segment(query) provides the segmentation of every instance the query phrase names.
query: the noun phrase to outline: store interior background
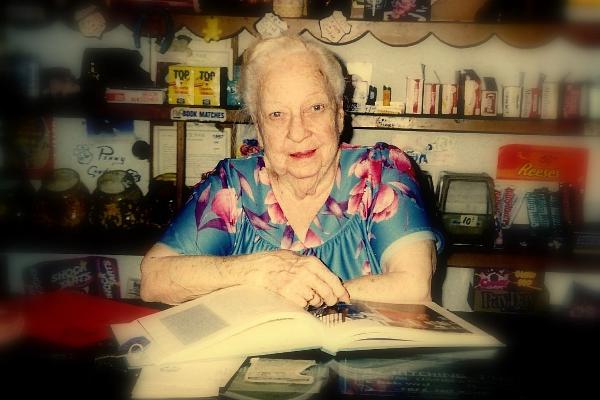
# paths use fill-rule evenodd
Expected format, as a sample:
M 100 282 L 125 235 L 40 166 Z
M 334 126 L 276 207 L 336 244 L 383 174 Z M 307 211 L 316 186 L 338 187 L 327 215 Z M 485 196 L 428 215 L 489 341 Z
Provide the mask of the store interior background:
M 426 82 L 434 69 L 442 80 L 452 79 L 455 71 L 467 68 L 476 70 L 479 76 L 494 76 L 499 86 L 517 85 L 522 71 L 528 80 L 543 72 L 551 80 L 559 80 L 567 75 L 574 80 L 600 80 L 600 47 L 583 47 L 558 38 L 533 49 L 516 48 L 495 37 L 473 47 L 458 48 L 447 45 L 433 35 L 409 47 L 390 47 L 368 34 L 357 41 L 344 45 L 326 45 L 346 62 L 370 62 L 373 66 L 372 84 L 380 89 L 384 85 L 392 86 L 392 101 L 403 101 L 406 88 L 404 79 L 424 64 L 426 68 Z M 435 183 L 441 171 L 486 173 L 495 178 L 498 149 L 505 144 L 525 144 L 587 148 L 589 153 L 584 204 L 584 218 L 586 222 L 600 222 L 600 141 L 597 135 L 573 136 L 524 135 L 410 131 L 374 129 L 354 129 L 352 143 L 369 145 L 382 141 L 416 152 L 424 151 L 431 144 L 433 149 L 420 167 L 430 172 Z M 34 56 L 41 68 L 60 67 L 68 68 L 75 77 L 80 77 L 82 56 L 86 48 L 115 47 L 139 51 L 142 57 L 141 68 L 151 71 L 154 38 L 143 37 L 139 49 L 135 46 L 132 29 L 123 25 L 112 27 L 99 38 L 85 38 L 76 30 L 60 22 L 34 29 L 9 25 L 3 28 L 1 50 L 5 54 L 15 51 Z M 94 189 L 98 175 L 89 171 L 90 164 L 79 164 L 73 150 L 82 143 L 92 146 L 110 145 L 116 153 L 129 153 L 133 143 L 140 140 L 150 143 L 150 121 L 134 121 L 134 130 L 125 134 L 107 134 L 92 136 L 86 132 L 86 118 L 54 116 L 51 120 L 53 134 L 54 168 L 74 168 L 90 191 Z M 545 272 L 544 285 L 548 293 L 550 305 L 560 307 L 569 304 L 573 282 L 579 283 L 600 295 L 600 271 L 570 271 L 566 267 L 563 271 Z M 23 292 L 22 270 L 40 261 L 87 255 L 63 253 L 58 247 L 55 252 L 15 251 L 4 252 L 5 291 L 12 294 Z M 470 311 L 469 294 L 473 279 L 473 268 L 447 268 L 441 299 L 442 306 L 457 311 Z M 142 256 L 138 254 L 103 254 L 116 258 L 119 264 L 122 297 L 136 297 L 126 290 L 139 276 L 139 266 Z M 152 174 L 149 161 L 129 156 L 126 165 L 117 165 L 121 169 L 133 169 L 139 173 L 138 187 L 146 194 Z M 231 50 L 231 38 L 209 43 L 185 29 L 176 33 L 191 37 L 194 50 Z M 253 36 L 244 30 L 237 37 L 241 52 L 252 42 Z M 524 191 L 540 183 L 512 182 Z M 464 2 L 466 14 L 480 2 Z M 524 209 L 515 221 L 527 223 Z M 97 169 L 110 168 L 110 164 L 98 162 Z M 308 40 L 316 40 L 310 33 L 303 33 Z M 1 151 L 0 166 L 7 155 Z M 40 183 L 34 179 L 32 183 L 38 188 Z M 5 128 L 1 135 L 11 135 Z

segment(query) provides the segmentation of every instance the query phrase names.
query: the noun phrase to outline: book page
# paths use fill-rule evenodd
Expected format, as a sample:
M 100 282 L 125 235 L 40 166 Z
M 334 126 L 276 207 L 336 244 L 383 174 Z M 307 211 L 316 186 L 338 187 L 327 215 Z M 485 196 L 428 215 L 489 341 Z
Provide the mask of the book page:
M 354 348 L 359 349 L 397 347 L 432 346 L 449 345 L 476 345 L 486 343 L 492 345 L 499 343 L 491 336 L 434 303 L 412 304 L 395 304 L 371 302 L 355 302 L 352 304 L 344 305 L 338 310 L 343 316 L 342 320 L 327 326 L 324 333 L 327 339 L 326 347 L 331 351 L 335 352 L 338 347 L 346 349 Z
M 312 316 L 299 307 L 272 292 L 264 289 L 247 286 L 235 286 L 214 292 L 198 299 L 190 301 L 153 315 L 138 320 L 148 334 L 152 342 L 148 349 L 151 358 L 158 363 L 168 360 L 178 359 L 177 353 L 185 352 L 192 347 L 196 349 L 203 349 L 254 326 L 270 321 L 282 319 L 304 319 L 313 320 Z M 192 357 L 188 354 L 180 357 Z

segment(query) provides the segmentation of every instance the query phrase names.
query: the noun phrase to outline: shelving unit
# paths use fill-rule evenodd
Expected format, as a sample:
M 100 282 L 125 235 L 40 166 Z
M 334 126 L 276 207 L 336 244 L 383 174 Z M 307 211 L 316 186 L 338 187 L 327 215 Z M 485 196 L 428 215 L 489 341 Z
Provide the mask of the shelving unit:
M 414 45 L 433 35 L 447 45 L 459 48 L 479 45 L 496 36 L 510 45 L 519 48 L 531 48 L 545 44 L 557 37 L 562 37 L 581 46 L 600 46 L 600 27 L 595 24 L 485 24 L 470 22 L 392 22 L 351 20 L 352 31 L 334 45 L 346 45 L 369 35 L 390 46 L 401 47 Z M 353 114 L 351 127 L 359 129 L 386 129 L 447 132 L 499 133 L 525 135 L 582 135 L 587 127 L 584 121 L 538 120 L 450 116 Z M 237 35 L 244 30 L 255 36 L 259 35 L 255 27 L 261 17 L 212 16 L 189 14 L 173 14 L 174 31 L 185 27 L 199 37 L 204 37 L 206 28 L 211 24 L 221 31 L 220 39 L 233 38 L 234 56 L 238 54 Z M 174 105 L 128 105 L 110 104 L 104 111 L 107 115 L 116 118 L 130 118 L 159 121 L 170 121 L 170 112 Z M 282 18 L 291 34 L 301 34 L 307 32 L 325 43 L 329 41 L 321 36 L 320 20 L 301 18 Z M 185 136 L 185 122 L 177 121 L 178 140 L 177 171 L 184 172 Z M 249 123 L 249 117 L 239 110 L 227 109 L 226 124 Z M 152 37 L 162 30 L 162 20 L 149 18 L 142 33 Z M 177 177 L 177 187 L 182 190 L 185 180 L 184 173 L 179 173 Z M 131 16 L 122 16 L 121 22 L 132 26 Z M 440 4 L 431 10 L 435 20 L 436 8 L 448 5 Z M 183 200 L 178 197 L 178 205 Z
M 557 37 L 561 37 L 581 45 L 592 46 L 600 44 L 600 28 L 595 24 L 557 24 L 540 23 L 536 24 L 484 24 L 468 22 L 393 22 L 354 20 L 348 20 L 352 27 L 351 32 L 342 38 L 338 45 L 350 43 L 368 34 L 391 46 L 408 46 L 416 44 L 433 35 L 443 42 L 454 47 L 466 47 L 478 45 L 495 35 L 510 45 L 521 48 L 528 48 L 542 45 Z M 232 38 L 245 29 L 254 36 L 258 35 L 255 26 L 260 17 L 218 17 L 222 38 Z M 315 37 L 327 42 L 326 39 L 321 38 L 319 20 L 299 18 L 281 18 L 288 24 L 288 31 L 292 34 L 308 32 Z M 198 36 L 204 37 L 203 29 L 207 26 L 209 16 L 197 15 L 175 15 L 174 20 L 176 28 L 185 27 Z
M 463 117 L 448 115 L 439 115 L 433 116 L 421 114 L 405 114 L 401 115 L 387 114 L 366 114 L 352 113 L 352 127 L 360 129 L 388 129 L 411 130 L 425 130 L 451 132 L 473 132 L 494 134 L 498 133 L 528 135 L 549 135 L 564 136 L 583 135 L 586 122 L 582 120 L 532 120 L 515 118 L 473 117 Z M 169 105 L 108 104 L 105 110 L 106 115 L 115 118 L 131 118 L 143 120 L 170 121 L 171 110 L 179 106 Z M 236 109 L 220 108 L 226 110 L 226 123 L 250 123 L 250 119 L 244 111 Z M 188 108 L 208 108 L 199 106 L 184 106 Z
M 487 268 L 519 270 L 548 271 L 573 272 L 584 272 L 597 271 L 600 267 L 600 261 L 591 256 L 575 256 L 544 254 L 544 255 L 537 254 L 533 251 L 527 253 L 513 252 L 509 253 L 498 250 L 493 251 L 489 250 L 460 250 L 451 250 L 447 262 L 447 267 L 462 268 Z
M 354 42 L 367 35 L 371 35 L 378 40 L 392 47 L 402 47 L 414 45 L 432 36 L 452 47 L 461 48 L 473 46 L 483 43 L 495 36 L 512 46 L 520 48 L 530 48 L 540 46 L 560 36 L 580 46 L 600 46 L 600 27 L 596 24 L 481 24 L 470 22 L 380 22 L 357 20 L 349 20 L 353 30 L 335 45 L 341 46 Z M 358 129 L 404 130 L 446 132 L 469 132 L 485 134 L 505 134 L 562 136 L 581 135 L 589 131 L 590 122 L 578 120 L 533 120 L 501 118 L 414 115 L 362 114 L 351 114 L 352 127 Z M 542 256 L 535 254 L 508 254 L 496 251 L 456 250 L 449 255 L 447 262 L 448 267 L 469 268 L 486 267 L 520 269 L 547 270 L 571 268 L 575 270 L 598 268 L 594 263 L 562 257 Z M 175 105 L 159 105 L 109 104 L 99 113 L 108 117 L 147 120 L 159 122 L 171 121 L 171 111 Z M 233 38 L 244 30 L 257 37 L 255 26 L 259 17 L 231 17 L 219 16 L 218 21 L 222 39 Z M 204 31 L 211 16 L 182 14 L 173 16 L 176 30 L 185 27 L 198 36 L 205 37 Z M 185 121 L 177 121 L 177 187 L 180 194 L 185 181 Z M 284 18 L 291 34 L 307 33 L 327 43 L 322 37 L 318 20 Z M 250 123 L 248 116 L 241 110 L 223 108 L 227 111 L 225 124 Z M 143 35 L 155 36 L 161 30 L 162 21 L 149 19 L 144 30 Z M 141 242 L 137 248 L 144 249 L 146 244 Z M 599 126 L 598 122 L 591 122 L 595 126 Z M 180 205 L 183 199 L 177 198 Z M 238 49 L 233 49 L 236 56 Z

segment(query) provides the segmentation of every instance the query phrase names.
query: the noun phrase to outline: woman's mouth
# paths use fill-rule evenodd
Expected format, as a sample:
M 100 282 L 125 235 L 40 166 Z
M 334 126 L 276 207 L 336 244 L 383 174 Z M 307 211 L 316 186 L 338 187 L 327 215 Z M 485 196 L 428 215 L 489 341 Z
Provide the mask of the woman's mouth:
M 313 149 L 309 150 L 300 152 L 290 153 L 290 157 L 294 158 L 295 159 L 304 159 L 312 157 L 316 152 L 316 149 Z

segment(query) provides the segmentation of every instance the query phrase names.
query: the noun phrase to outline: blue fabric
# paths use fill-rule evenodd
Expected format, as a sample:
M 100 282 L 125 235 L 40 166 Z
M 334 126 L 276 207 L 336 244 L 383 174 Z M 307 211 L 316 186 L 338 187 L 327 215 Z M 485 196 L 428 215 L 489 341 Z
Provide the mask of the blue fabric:
M 370 147 L 342 145 L 337 177 L 330 194 L 310 226 L 304 242 L 300 241 L 288 224 L 274 195 L 264 165 L 263 153 L 259 153 L 242 159 L 228 159 L 221 161 L 207 179 L 197 184 L 190 199 L 161 238 L 161 242 L 183 255 L 235 255 L 282 249 L 289 249 L 307 255 L 315 255 L 332 271 L 345 281 L 363 275 L 381 273 L 380 257 L 392 243 L 413 233 L 429 231 L 440 249 L 443 241 L 440 233 L 432 229 L 408 157 L 398 148 L 382 143 Z

